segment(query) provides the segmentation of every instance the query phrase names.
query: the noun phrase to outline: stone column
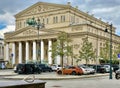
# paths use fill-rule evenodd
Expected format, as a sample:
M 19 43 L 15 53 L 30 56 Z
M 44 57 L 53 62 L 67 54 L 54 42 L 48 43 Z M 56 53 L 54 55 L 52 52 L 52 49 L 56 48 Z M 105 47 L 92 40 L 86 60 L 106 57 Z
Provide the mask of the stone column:
M 9 61 L 9 44 L 7 42 L 6 47 L 6 60 Z
M 36 55 L 36 41 L 33 41 L 33 60 L 37 60 Z
M 12 46 L 12 56 L 11 54 L 12 58 L 12 64 L 15 64 L 15 55 L 16 57 L 15 52 L 15 43 L 13 43 Z
M 25 56 L 26 60 L 26 64 L 29 59 L 29 43 L 30 42 L 26 41 L 26 58 Z
M 44 43 L 42 39 L 41 42 L 41 63 L 44 59 Z
M 52 57 L 52 52 L 49 51 L 52 49 L 52 41 L 50 40 L 48 40 L 48 62 L 51 66 L 52 62 L 52 58 L 51 55 Z
M 22 42 L 19 42 L 19 63 L 22 63 Z

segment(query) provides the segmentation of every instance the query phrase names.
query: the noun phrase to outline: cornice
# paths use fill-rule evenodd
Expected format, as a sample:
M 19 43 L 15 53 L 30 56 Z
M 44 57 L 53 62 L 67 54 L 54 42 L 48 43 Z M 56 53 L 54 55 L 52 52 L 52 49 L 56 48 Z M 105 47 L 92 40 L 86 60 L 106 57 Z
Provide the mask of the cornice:
M 41 5 L 52 6 L 64 8 L 68 8 L 69 6 L 70 5 L 57 4 L 50 3 L 44 2 L 36 2 L 38 3 L 34 4 L 31 6 L 22 11 L 15 15 L 14 14 L 15 18 L 19 16 L 27 11 L 32 9 L 38 5 Z
M 15 37 L 5 39 L 5 42 L 14 42 L 27 41 L 32 41 L 42 39 L 50 39 L 57 38 L 57 34 L 59 33 L 49 33 L 51 34 L 47 34 L 39 35 L 40 36 L 36 35 L 27 36 Z

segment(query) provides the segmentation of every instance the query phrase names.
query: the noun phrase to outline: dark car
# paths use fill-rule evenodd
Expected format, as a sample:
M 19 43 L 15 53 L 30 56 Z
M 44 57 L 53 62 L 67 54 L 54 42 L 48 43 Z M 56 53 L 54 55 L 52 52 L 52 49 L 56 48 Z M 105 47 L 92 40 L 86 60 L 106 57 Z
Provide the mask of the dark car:
M 115 77 L 116 79 L 120 79 L 120 69 L 119 69 L 115 71 Z
M 17 70 L 13 70 L 17 73 L 20 74 L 30 74 L 39 73 L 40 74 L 42 70 L 41 69 L 38 65 L 34 64 L 17 64 L 16 69 Z
M 41 68 L 42 72 L 48 72 L 46 71 L 52 72 L 52 68 L 49 66 L 45 64 L 39 64 L 37 65 Z
M 90 64 L 86 65 L 96 70 L 97 73 L 105 73 L 106 71 L 105 67 L 101 65 Z
M 119 69 L 119 65 L 115 64 L 113 64 L 112 66 L 113 68 L 114 73 L 115 72 Z

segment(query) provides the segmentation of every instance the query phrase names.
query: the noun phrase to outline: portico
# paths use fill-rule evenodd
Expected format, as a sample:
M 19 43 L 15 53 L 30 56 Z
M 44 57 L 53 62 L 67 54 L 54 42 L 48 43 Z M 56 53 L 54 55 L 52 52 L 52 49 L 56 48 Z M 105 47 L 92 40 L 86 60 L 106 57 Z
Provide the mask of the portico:
M 50 49 L 51 51 L 52 39 L 41 39 L 43 40 L 39 40 L 39 42 L 36 40 L 32 41 L 28 41 L 12 42 L 11 45 L 12 43 L 12 51 L 11 56 L 12 54 L 11 58 L 12 56 L 12 64 L 21 63 L 25 63 L 29 61 L 39 61 L 43 62 L 44 61 L 48 61 L 49 64 L 52 64 L 51 54 L 53 53 L 49 52 Z M 10 57 L 9 53 L 10 55 L 9 51 L 10 53 L 9 49 L 10 43 L 7 43 L 6 44 L 6 52 L 7 50 L 6 55 L 6 60 L 9 60 L 10 59 L 9 55 Z M 45 46 L 48 46 L 48 48 L 45 48 Z

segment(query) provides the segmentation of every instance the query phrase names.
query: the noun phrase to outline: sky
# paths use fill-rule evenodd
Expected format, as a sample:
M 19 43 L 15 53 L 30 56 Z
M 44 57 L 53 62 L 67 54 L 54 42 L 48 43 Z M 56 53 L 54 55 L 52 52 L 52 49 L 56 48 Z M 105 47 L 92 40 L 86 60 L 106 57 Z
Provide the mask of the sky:
M 14 15 L 15 15 L 21 11 L 25 9 L 38 2 L 45 2 L 52 3 L 63 4 L 67 4 L 67 2 L 71 2 L 71 6 L 75 7 L 78 6 L 78 9 L 84 12 L 89 12 L 90 15 L 94 14 L 94 17 L 99 18 L 103 19 L 102 20 L 102 21 L 112 23 L 115 28 L 116 26 L 116 34 L 120 36 L 120 0 L 0 0 L 0 37 L 3 38 L 4 38 L 4 33 L 7 32 L 14 31 L 15 29 L 15 20 Z

